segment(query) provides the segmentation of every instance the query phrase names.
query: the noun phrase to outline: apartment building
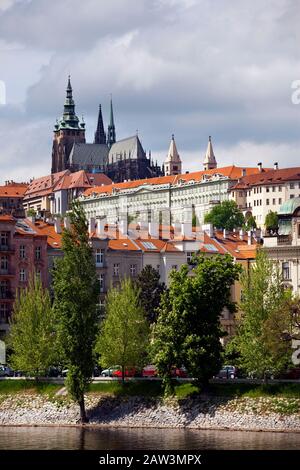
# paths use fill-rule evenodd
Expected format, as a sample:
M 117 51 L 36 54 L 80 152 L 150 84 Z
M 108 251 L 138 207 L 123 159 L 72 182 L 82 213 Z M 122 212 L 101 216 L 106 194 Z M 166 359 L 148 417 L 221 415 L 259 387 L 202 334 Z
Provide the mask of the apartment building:
M 300 197 L 296 197 L 287 200 L 280 208 L 278 212 L 279 223 L 278 234 L 266 235 L 264 237 L 264 244 L 263 248 L 266 252 L 269 258 L 278 266 L 281 271 L 283 280 L 285 287 L 291 289 L 294 294 L 300 294 Z
M 6 181 L 4 186 L 0 186 L 0 214 L 5 214 L 12 215 L 16 217 L 24 217 L 25 215 L 23 204 L 23 198 L 28 186 L 28 183 L 17 183 L 13 181 Z
M 263 228 L 264 226 L 265 218 L 269 211 L 278 212 L 283 203 L 289 200 L 300 196 L 300 167 L 279 169 L 276 163 L 273 170 L 265 170 L 259 165 L 260 170 L 259 173 L 246 176 L 242 178 L 234 185 L 229 190 L 231 199 L 235 201 L 242 210 L 244 214 L 252 214 L 256 221 L 258 227 Z
M 13 304 L 18 290 L 27 286 L 31 275 L 34 273 L 40 276 L 44 286 L 48 285 L 47 239 L 47 237 L 35 231 L 27 219 L 16 219 L 8 215 L 0 215 L 0 338 L 4 336 L 9 327 L 9 322 L 13 309 Z

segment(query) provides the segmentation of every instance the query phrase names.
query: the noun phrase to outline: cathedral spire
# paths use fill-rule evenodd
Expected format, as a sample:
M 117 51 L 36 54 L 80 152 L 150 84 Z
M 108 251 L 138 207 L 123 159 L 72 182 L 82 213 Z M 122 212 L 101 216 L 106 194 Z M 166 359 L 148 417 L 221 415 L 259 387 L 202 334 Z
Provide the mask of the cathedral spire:
M 95 131 L 94 142 L 96 144 L 106 144 L 106 135 L 104 129 L 102 113 L 101 105 L 100 103 L 99 108 L 98 119 L 96 133 Z
M 204 169 L 205 171 L 211 169 L 213 169 L 217 167 L 217 162 L 214 154 L 211 137 L 210 135 L 209 138 L 207 149 L 204 160 L 203 165 L 204 165 Z
M 113 107 L 112 101 L 112 97 L 111 96 L 110 103 L 110 123 L 108 127 L 107 143 L 109 147 L 110 148 L 116 141 L 116 136 L 114 120 Z
M 70 75 L 68 77 L 68 81 L 66 91 L 66 96 L 64 106 L 63 116 L 61 122 L 61 127 L 65 127 L 70 128 L 79 128 L 79 120 L 75 112 L 75 103 L 73 99 L 71 82 Z

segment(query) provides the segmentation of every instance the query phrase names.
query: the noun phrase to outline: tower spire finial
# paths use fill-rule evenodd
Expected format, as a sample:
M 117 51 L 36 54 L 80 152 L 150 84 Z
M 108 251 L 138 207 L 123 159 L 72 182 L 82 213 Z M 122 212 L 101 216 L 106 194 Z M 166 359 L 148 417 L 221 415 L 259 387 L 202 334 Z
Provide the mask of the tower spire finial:
M 109 147 L 110 148 L 116 141 L 116 136 L 114 120 L 113 106 L 112 99 L 112 94 L 110 94 L 110 123 L 108 127 L 108 130 L 107 143 Z

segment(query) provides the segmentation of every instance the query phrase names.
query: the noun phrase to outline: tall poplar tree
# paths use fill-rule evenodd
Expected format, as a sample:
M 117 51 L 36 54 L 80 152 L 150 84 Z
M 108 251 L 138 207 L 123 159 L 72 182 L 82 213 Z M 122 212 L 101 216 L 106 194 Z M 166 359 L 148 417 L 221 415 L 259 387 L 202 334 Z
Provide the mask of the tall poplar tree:
M 84 394 L 91 380 L 93 369 L 93 350 L 97 332 L 97 305 L 99 293 L 99 282 L 97 278 L 94 258 L 91 246 L 89 245 L 88 226 L 83 210 L 79 203 L 75 202 L 72 206 L 72 210 L 69 214 L 70 228 L 63 231 L 62 240 L 62 248 L 65 256 L 57 262 L 53 274 L 54 298 L 54 308 L 57 315 L 59 344 L 63 353 L 65 364 L 68 369 L 66 384 L 68 391 L 72 397 L 80 405 L 80 416 L 82 424 L 87 421 L 84 399 Z
M 55 363 L 56 359 L 56 325 L 54 315 L 48 290 L 43 288 L 40 278 L 32 276 L 27 287 L 19 291 L 14 307 L 8 343 L 12 351 L 10 358 L 10 364 L 14 369 L 23 371 L 37 378 L 46 372 L 49 367 Z
M 139 291 L 130 279 L 124 279 L 121 283 L 120 289 L 116 288 L 111 288 L 108 293 L 106 300 L 106 317 L 101 326 L 101 329 L 97 343 L 96 350 L 100 355 L 101 363 L 104 367 L 119 365 L 122 371 L 122 381 L 124 384 L 125 372 L 126 368 L 140 366 L 145 359 L 148 342 L 148 325 L 145 314 L 140 302 Z

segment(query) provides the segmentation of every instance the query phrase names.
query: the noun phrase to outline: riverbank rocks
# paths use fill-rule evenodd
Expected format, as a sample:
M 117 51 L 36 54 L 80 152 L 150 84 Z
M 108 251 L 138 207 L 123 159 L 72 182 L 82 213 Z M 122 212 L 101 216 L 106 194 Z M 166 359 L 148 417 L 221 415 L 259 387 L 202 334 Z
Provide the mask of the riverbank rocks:
M 126 427 L 180 428 L 203 429 L 257 430 L 300 431 L 300 399 L 269 397 L 251 398 L 247 397 L 235 398 L 201 396 L 179 400 L 173 398 L 167 400 L 138 397 L 117 397 L 106 395 L 89 394 L 86 398 L 86 407 L 90 425 L 99 426 Z M 77 405 L 64 396 L 55 397 L 50 399 L 40 395 L 16 394 L 1 397 L 0 406 L 0 425 L 77 425 L 79 418 L 79 409 Z

